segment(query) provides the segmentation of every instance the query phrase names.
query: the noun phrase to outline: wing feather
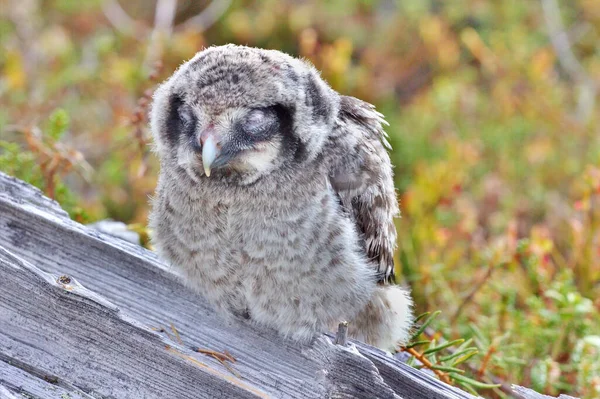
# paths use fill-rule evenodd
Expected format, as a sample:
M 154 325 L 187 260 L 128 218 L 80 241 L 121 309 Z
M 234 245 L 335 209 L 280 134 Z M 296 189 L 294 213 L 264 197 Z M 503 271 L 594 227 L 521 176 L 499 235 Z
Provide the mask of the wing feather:
M 331 155 L 330 181 L 339 198 L 343 208 L 353 219 L 362 240 L 367 257 L 372 261 L 380 282 L 388 282 L 394 278 L 394 265 L 393 256 L 396 245 L 396 231 L 394 219 L 399 213 L 399 209 L 393 179 L 392 167 L 387 150 L 391 148 L 382 125 L 386 123 L 382 114 L 376 111 L 372 105 L 352 97 L 342 96 L 340 109 L 335 130 L 330 138 L 328 149 Z

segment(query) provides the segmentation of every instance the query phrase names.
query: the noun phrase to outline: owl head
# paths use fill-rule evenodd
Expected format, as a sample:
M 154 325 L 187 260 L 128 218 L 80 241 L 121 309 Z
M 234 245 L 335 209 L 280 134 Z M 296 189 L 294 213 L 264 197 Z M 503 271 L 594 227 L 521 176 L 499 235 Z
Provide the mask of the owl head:
M 329 133 L 333 128 L 340 105 L 340 96 L 328 86 L 310 64 L 277 51 L 252 48 L 234 45 L 207 48 L 185 63 L 155 91 L 151 112 L 150 121 L 156 151 L 161 159 L 162 167 L 182 168 L 193 179 L 224 179 L 241 184 L 250 184 L 277 170 L 288 169 L 313 160 L 318 156 Z

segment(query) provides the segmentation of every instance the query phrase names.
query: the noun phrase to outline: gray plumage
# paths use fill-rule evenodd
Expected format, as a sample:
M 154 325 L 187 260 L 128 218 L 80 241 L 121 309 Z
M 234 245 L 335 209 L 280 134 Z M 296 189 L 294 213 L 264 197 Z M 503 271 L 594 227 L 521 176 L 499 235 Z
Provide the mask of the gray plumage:
M 161 169 L 150 221 L 154 234 L 153 242 L 159 254 L 183 273 L 186 283 L 197 290 L 224 314 L 236 315 L 277 330 L 285 336 L 302 341 L 310 340 L 317 332 L 330 331 L 341 321 L 350 320 L 349 335 L 386 349 L 405 342 L 412 322 L 411 301 L 407 291 L 388 283 L 393 275 L 393 255 L 396 239 L 394 220 L 398 210 L 382 117 L 371 105 L 354 98 L 340 95 L 330 88 L 310 64 L 277 51 L 227 45 L 203 50 L 179 68 L 155 93 L 151 116 L 151 126 Z

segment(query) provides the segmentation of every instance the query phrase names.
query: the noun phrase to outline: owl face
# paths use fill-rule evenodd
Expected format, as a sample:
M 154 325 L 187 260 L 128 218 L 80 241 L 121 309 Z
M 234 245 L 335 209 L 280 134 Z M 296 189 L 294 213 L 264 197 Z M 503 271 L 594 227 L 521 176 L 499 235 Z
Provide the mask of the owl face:
M 226 180 L 231 183 L 250 184 L 275 171 L 291 170 L 316 157 L 335 120 L 339 105 L 339 97 L 318 75 L 310 65 L 279 52 L 230 45 L 206 49 L 184 64 L 155 93 L 151 116 L 151 126 L 157 151 L 164 165 L 181 168 L 197 182 L 207 178 Z

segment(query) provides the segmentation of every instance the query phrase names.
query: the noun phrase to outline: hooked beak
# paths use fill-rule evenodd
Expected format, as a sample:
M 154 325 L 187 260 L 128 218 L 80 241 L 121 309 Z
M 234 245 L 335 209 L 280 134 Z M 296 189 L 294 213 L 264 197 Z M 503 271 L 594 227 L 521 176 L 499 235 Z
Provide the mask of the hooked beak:
M 202 159 L 204 171 L 207 177 L 210 177 L 211 171 L 211 167 L 219 154 L 220 153 L 214 134 L 208 134 L 202 140 Z

